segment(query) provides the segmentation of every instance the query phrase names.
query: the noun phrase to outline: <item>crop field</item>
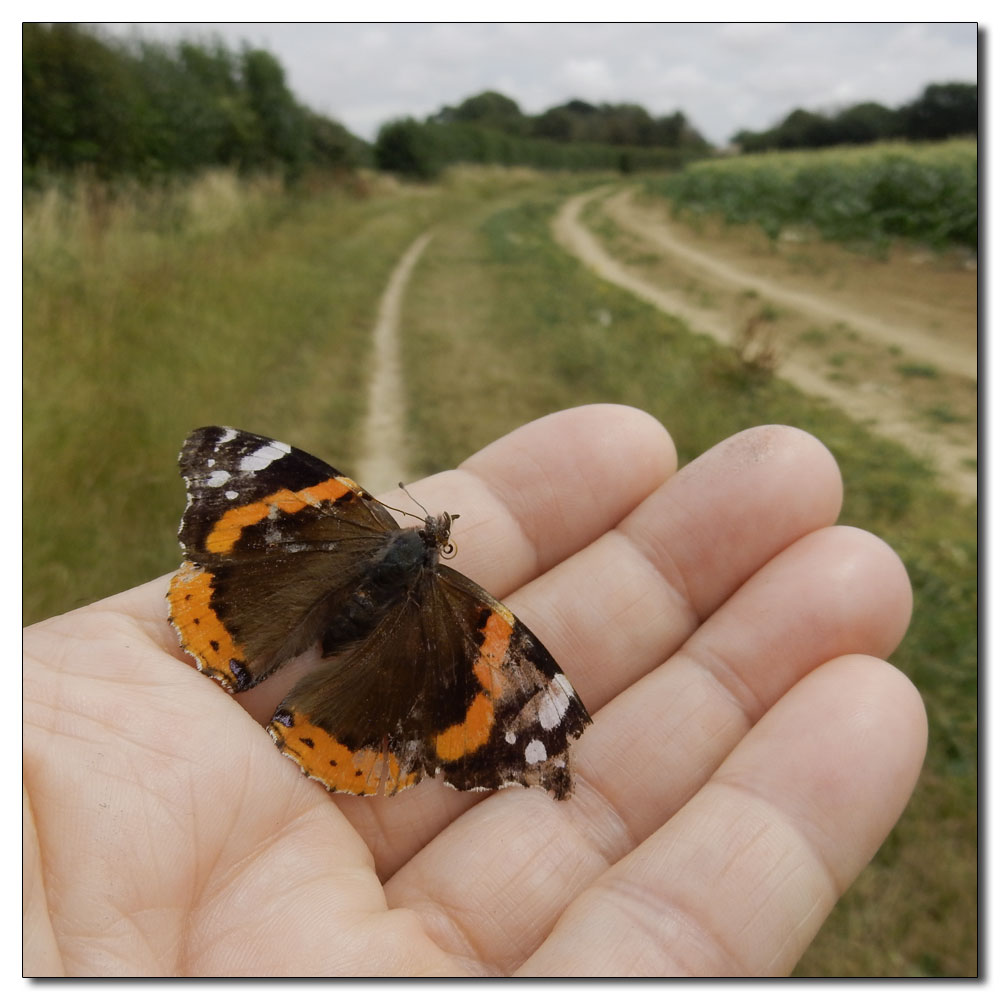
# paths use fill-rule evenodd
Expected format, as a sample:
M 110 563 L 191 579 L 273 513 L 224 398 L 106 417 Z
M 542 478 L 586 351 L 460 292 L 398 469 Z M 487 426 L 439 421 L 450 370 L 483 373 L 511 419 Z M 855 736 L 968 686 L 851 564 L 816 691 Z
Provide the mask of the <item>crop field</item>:
M 842 520 L 883 536 L 904 558 L 916 592 L 913 626 L 892 660 L 912 678 L 925 697 L 932 730 L 928 760 L 913 800 L 886 844 L 835 910 L 796 971 L 813 976 L 968 976 L 977 970 L 977 542 L 975 502 L 950 491 L 921 456 L 769 370 L 593 273 L 555 242 L 551 221 L 568 198 L 600 185 L 621 186 L 616 176 L 547 176 L 526 171 L 451 171 L 440 184 L 410 188 L 367 176 L 350 188 L 317 184 L 292 196 L 266 184 L 214 173 L 184 189 L 107 195 L 85 184 L 42 193 L 26 202 L 24 228 L 24 612 L 26 623 L 59 613 L 172 570 L 179 560 L 175 529 L 185 502 L 175 458 L 184 435 L 200 424 L 222 422 L 277 436 L 324 457 L 350 475 L 357 464 L 378 297 L 399 258 L 422 232 L 434 233 L 408 285 L 403 308 L 402 351 L 409 477 L 446 469 L 515 426 L 557 409 L 592 401 L 626 402 L 649 411 L 668 427 L 685 462 L 737 430 L 769 421 L 800 426 L 820 437 L 838 458 L 847 488 Z M 610 251 L 663 282 L 662 257 L 597 210 L 584 221 Z M 889 354 L 917 383 L 934 382 L 925 365 Z M 729 236 L 715 228 L 698 237 L 723 248 Z M 668 183 L 657 177 L 643 186 L 659 200 Z M 736 162 L 705 165 L 689 172 L 736 169 Z M 836 342 L 851 364 L 854 341 Z M 956 144 L 956 176 L 967 170 Z M 799 217 L 785 225 L 822 225 Z
M 684 215 L 720 213 L 728 223 L 757 223 L 774 240 L 788 227 L 811 227 L 824 238 L 884 249 L 892 239 L 904 238 L 942 249 L 955 246 L 974 252 L 978 242 L 978 203 L 977 144 L 970 139 L 924 145 L 894 144 L 831 150 L 760 154 L 701 162 L 673 175 L 650 183 L 650 190 L 670 198 Z

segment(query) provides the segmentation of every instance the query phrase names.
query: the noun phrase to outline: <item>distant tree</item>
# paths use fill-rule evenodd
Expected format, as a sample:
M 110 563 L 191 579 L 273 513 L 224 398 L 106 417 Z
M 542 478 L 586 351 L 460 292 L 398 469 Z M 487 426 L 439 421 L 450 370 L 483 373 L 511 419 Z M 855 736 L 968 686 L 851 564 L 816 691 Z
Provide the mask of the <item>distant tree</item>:
M 257 121 L 257 146 L 254 165 L 268 165 L 283 163 L 291 176 L 296 176 L 304 165 L 308 152 L 308 137 L 305 114 L 286 85 L 284 71 L 278 60 L 268 51 L 246 47 L 241 54 L 241 72 L 249 103 Z
M 637 104 L 601 105 L 602 140 L 614 145 L 647 146 L 652 144 L 655 128 L 653 119 L 647 111 Z
M 966 134 L 978 134 L 978 90 L 975 84 L 948 83 L 928 85 L 920 97 L 894 111 L 875 102 L 864 102 L 850 107 L 831 117 L 801 109 L 791 112 L 780 124 L 761 132 L 742 130 L 733 135 L 731 141 L 748 153 L 777 148 L 807 148 L 845 143 L 861 144 L 899 137 L 915 140 L 931 140 Z
M 320 166 L 333 167 L 353 167 L 371 162 L 371 152 L 368 144 L 354 136 L 340 123 L 323 116 L 306 110 L 306 123 L 310 152 L 309 161 Z
M 683 144 L 688 133 L 689 127 L 685 116 L 682 112 L 678 111 L 671 115 L 659 117 L 653 122 L 652 137 L 653 144 L 658 145 L 678 147 Z
M 711 145 L 688 120 L 682 111 L 678 111 L 670 115 L 660 117 L 654 120 L 653 140 L 652 145 L 661 146 L 685 150 L 692 153 L 706 153 L 711 149 Z
M 684 149 L 692 153 L 706 152 L 710 147 L 680 111 L 656 119 L 642 106 L 632 103 L 598 105 L 576 98 L 550 108 L 535 116 L 524 115 L 516 102 L 493 90 L 465 99 L 457 106 L 445 105 L 426 120 L 427 125 L 463 125 L 497 131 L 509 136 L 547 140 L 563 144 L 583 144 L 658 149 Z M 487 155 L 484 148 L 495 146 L 482 135 L 473 139 L 470 132 L 459 142 L 465 156 L 480 156 L 480 162 L 490 161 L 495 151 Z M 562 154 L 556 154 L 552 163 L 561 162 Z M 530 155 L 542 155 L 539 148 Z M 513 147 L 495 147 L 507 149 L 507 156 Z M 632 163 L 631 155 L 624 162 Z
M 143 156 L 142 140 L 137 130 L 138 102 L 134 66 L 121 52 L 74 24 L 27 24 L 22 24 L 22 140 L 24 161 L 28 166 L 73 167 L 89 164 L 101 174 L 112 174 L 121 163 L 134 168 Z
M 794 109 L 780 124 L 774 131 L 774 138 L 778 148 L 815 148 L 833 144 L 829 120 L 823 115 L 802 109 Z
M 429 179 L 435 176 L 440 168 L 440 158 L 430 130 L 432 126 L 424 125 L 411 118 L 404 118 L 387 123 L 380 128 L 373 150 L 375 163 L 378 169 L 420 179 Z
M 577 138 L 578 124 L 578 117 L 566 106 L 551 108 L 534 118 L 531 125 L 531 133 L 535 136 L 561 142 L 569 142 Z
M 514 135 L 525 135 L 529 127 L 527 121 L 518 104 L 510 98 L 495 91 L 486 91 L 462 101 L 456 108 L 446 106 L 436 116 L 432 116 L 433 120 L 444 123 L 455 122 L 473 123 Z
M 830 123 L 830 133 L 836 143 L 863 144 L 884 140 L 900 135 L 902 131 L 902 125 L 898 113 L 876 102 L 864 102 L 847 108 L 834 116 Z
M 928 85 L 919 98 L 899 109 L 906 137 L 916 140 L 941 139 L 957 135 L 978 134 L 978 88 L 976 84 L 954 83 Z
M 683 148 L 694 150 L 708 150 L 708 144 L 689 123 L 681 111 L 654 119 L 644 107 L 630 103 L 593 105 L 577 98 L 546 110 L 532 120 L 532 134 L 538 137 L 564 142 L 583 142 L 636 147 Z

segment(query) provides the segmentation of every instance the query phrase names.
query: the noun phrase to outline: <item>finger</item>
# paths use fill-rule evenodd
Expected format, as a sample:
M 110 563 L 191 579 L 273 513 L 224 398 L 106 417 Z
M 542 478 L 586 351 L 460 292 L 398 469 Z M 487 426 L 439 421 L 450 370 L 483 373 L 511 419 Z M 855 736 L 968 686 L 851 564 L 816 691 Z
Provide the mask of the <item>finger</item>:
M 527 584 L 513 597 L 514 607 L 544 625 L 544 641 L 562 663 L 572 665 L 572 679 L 588 707 L 598 708 L 674 653 L 703 622 L 758 569 L 797 540 L 834 522 L 839 511 L 842 493 L 839 471 L 829 451 L 815 438 L 794 428 L 775 426 L 742 431 L 693 461 L 642 502 L 617 528 L 540 579 Z
M 831 662 L 801 681 L 763 718 L 712 779 L 670 822 L 609 870 L 571 904 L 548 939 L 518 971 L 524 975 L 549 975 L 571 967 L 575 975 L 773 976 L 789 973 L 841 894 L 872 857 L 905 806 L 918 775 L 926 743 L 926 718 L 918 693 L 902 674 L 880 661 L 854 655 Z
M 467 508 L 455 535 L 460 547 L 454 566 L 495 594 L 507 595 L 611 529 L 676 470 L 676 450 L 662 425 L 645 412 L 620 405 L 594 404 L 552 414 L 522 427 L 475 453 L 454 471 L 426 479 L 420 489 L 440 509 Z
M 514 594 L 508 602 L 556 656 L 592 713 L 634 681 L 663 662 L 685 641 L 702 617 L 740 585 L 747 575 L 797 538 L 835 519 L 842 495 L 838 470 L 828 451 L 814 437 L 788 427 L 765 427 L 742 433 L 700 457 L 640 503 L 618 527 Z M 477 800 L 428 783 L 414 790 L 405 804 L 376 802 L 363 811 L 353 802 L 344 806 L 375 852 L 381 875 L 390 875 L 449 822 Z M 722 542 L 728 551 L 716 552 Z
M 677 654 L 622 693 L 596 715 L 595 724 L 577 746 L 577 792 L 567 804 L 497 797 L 454 824 L 400 871 L 387 887 L 392 902 L 431 912 L 450 934 L 441 947 L 470 949 L 469 956 L 496 969 L 511 971 L 537 946 L 546 930 L 583 887 L 659 827 L 692 796 L 745 735 L 755 720 L 795 682 L 826 660 L 852 651 L 886 655 L 902 633 L 909 611 L 909 587 L 898 557 L 879 540 L 855 529 L 827 528 L 805 537 L 770 562 L 708 620 Z M 452 874 L 445 885 L 438 874 L 445 868 Z M 491 836 L 483 833 L 487 821 L 497 828 Z M 484 913 L 488 915 L 485 934 L 479 931 Z M 503 878 L 503 890 L 490 879 Z
M 809 672 L 827 661 L 852 652 L 886 658 L 904 635 L 911 609 L 911 593 L 905 569 L 895 553 L 875 536 L 849 527 L 830 527 L 804 537 L 770 561 L 705 622 L 663 666 L 645 676 L 608 704 L 578 755 L 579 789 L 575 806 L 582 811 L 578 822 L 596 832 L 609 810 L 622 825 L 619 853 L 648 836 L 696 792 L 764 713 Z

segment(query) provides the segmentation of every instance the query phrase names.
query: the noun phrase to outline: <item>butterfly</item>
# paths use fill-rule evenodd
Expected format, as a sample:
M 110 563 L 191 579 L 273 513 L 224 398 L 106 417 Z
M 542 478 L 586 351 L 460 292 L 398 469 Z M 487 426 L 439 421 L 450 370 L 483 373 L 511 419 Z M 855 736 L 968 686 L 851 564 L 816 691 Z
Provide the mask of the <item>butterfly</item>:
M 504 605 L 476 583 L 443 563 L 455 550 L 449 536 L 458 514 L 426 515 L 421 526 L 401 527 L 387 508 L 356 483 L 310 454 L 273 439 L 233 428 L 214 426 L 196 429 L 184 443 L 178 462 L 189 493 L 179 532 L 184 561 L 169 587 L 170 621 L 197 667 L 232 694 L 251 689 L 297 655 L 319 645 L 319 664 L 298 680 L 275 710 L 268 729 L 278 748 L 329 790 L 360 795 L 394 794 L 436 774 L 457 790 L 488 790 L 513 785 L 540 787 L 563 800 L 574 787 L 569 749 L 591 720 L 569 680 L 537 637 Z

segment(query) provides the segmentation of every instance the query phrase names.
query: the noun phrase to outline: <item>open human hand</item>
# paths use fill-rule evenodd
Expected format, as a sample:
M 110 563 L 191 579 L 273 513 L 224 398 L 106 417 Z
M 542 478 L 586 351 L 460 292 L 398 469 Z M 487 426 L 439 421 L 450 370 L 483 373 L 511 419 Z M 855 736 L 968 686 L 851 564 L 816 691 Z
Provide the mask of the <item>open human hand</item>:
M 902 564 L 887 546 L 862 530 L 833 525 L 841 500 L 841 481 L 831 456 L 813 437 L 788 427 L 763 427 L 739 433 L 676 472 L 673 444 L 656 420 L 630 408 L 601 405 L 561 412 L 520 428 L 462 464 L 409 488 L 430 509 L 462 512 L 455 566 L 507 602 L 554 654 L 595 719 L 575 746 L 576 792 L 563 803 L 536 789 L 510 788 L 494 793 L 457 792 L 429 779 L 392 799 L 331 795 L 278 752 L 262 726 L 290 683 L 282 671 L 235 699 L 190 667 L 165 616 L 166 577 L 24 631 L 25 975 L 97 976 L 781 975 L 791 970 L 831 908 L 890 831 L 910 795 L 923 758 L 927 730 L 922 702 L 907 678 L 884 661 L 906 631 L 910 589 Z

